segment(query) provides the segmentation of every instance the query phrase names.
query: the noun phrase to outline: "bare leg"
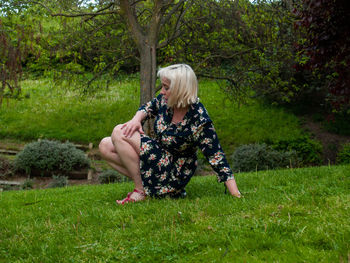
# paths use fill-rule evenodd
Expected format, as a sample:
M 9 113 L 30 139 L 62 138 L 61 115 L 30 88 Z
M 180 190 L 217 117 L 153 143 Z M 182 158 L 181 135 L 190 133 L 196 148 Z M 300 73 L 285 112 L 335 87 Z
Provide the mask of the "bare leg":
M 127 170 L 123 165 L 121 160 L 118 154 L 116 153 L 114 145 L 113 145 L 111 137 L 107 137 L 103 139 L 102 139 L 99 145 L 99 149 L 103 159 L 107 161 L 107 162 L 111 167 L 119 172 L 124 175 L 132 179 Z
M 140 174 L 139 160 L 140 144 L 140 140 L 141 140 L 139 132 L 135 132 L 130 138 L 125 137 L 121 128 L 123 126 L 119 125 L 114 128 L 111 138 L 115 149 L 115 150 L 121 161 L 123 166 L 126 170 L 134 182 L 135 186 L 135 190 L 136 189 L 143 192 L 143 187 L 142 180 Z

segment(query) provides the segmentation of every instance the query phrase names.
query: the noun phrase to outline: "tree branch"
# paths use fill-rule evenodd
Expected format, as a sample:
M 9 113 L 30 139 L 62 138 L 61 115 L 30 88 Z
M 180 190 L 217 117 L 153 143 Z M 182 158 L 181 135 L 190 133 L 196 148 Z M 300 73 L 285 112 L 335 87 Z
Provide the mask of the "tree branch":
M 138 21 L 135 13 L 133 9 L 134 6 L 131 6 L 128 0 L 120 0 L 120 7 L 130 28 L 131 33 L 134 38 L 137 45 L 140 51 L 141 47 L 141 43 L 143 38 L 144 32 L 144 31 Z
M 59 13 L 51 14 L 51 16 L 56 17 L 56 16 L 71 17 L 75 17 L 90 16 L 107 15 L 114 14 L 118 13 L 118 10 L 114 10 L 112 11 L 97 13 L 85 13 L 73 14 L 69 14 Z
M 165 21 L 169 21 L 174 14 L 185 1 L 186 0 L 180 0 L 171 10 L 167 15 L 168 16 L 164 16 L 161 22 L 162 26 L 163 25 L 167 22 Z M 193 3 L 191 0 L 192 3 L 188 4 L 190 5 L 194 4 Z M 169 3 L 169 1 L 167 5 L 171 5 Z
M 156 47 L 158 48 L 162 48 L 166 46 L 175 39 L 179 37 L 182 33 L 182 32 L 180 29 L 182 25 L 181 23 L 186 12 L 193 4 L 193 1 L 191 1 L 184 10 L 182 4 L 181 8 L 182 6 L 182 10 L 176 21 L 174 29 L 172 35 L 165 40 Z M 167 17 L 168 17 L 170 13 L 173 15 L 179 9 L 180 5 L 178 4 L 183 3 L 184 3 L 184 1 L 180 1 L 169 13 Z
M 118 10 L 113 10 L 111 11 L 101 12 L 109 8 L 115 4 L 113 3 L 111 3 L 105 7 L 104 7 L 100 9 L 95 12 L 90 12 L 73 14 L 57 13 L 53 13 L 53 12 L 49 7 L 42 3 L 37 1 L 24 1 L 27 2 L 39 5 L 45 9 L 49 12 L 51 16 L 56 17 L 56 16 L 71 17 L 72 17 L 93 16 L 115 14 L 119 12 Z
M 211 59 L 216 58 L 230 59 L 235 57 L 236 56 L 244 54 L 252 51 L 253 50 L 259 49 L 261 47 L 255 47 L 248 49 L 238 52 L 231 54 L 233 55 L 227 56 L 219 54 L 210 56 L 207 56 L 204 60 L 197 64 L 196 68 L 193 70 L 195 71 L 201 67 L 205 62 Z M 272 44 L 274 44 L 271 42 L 267 42 L 269 43 L 265 43 L 265 45 Z
M 95 76 L 91 77 L 93 78 L 88 81 L 86 90 L 90 89 L 90 87 L 93 81 L 94 81 L 99 78 L 102 74 L 104 72 L 111 66 L 117 62 L 134 56 L 130 55 L 127 55 L 129 56 L 126 56 L 122 58 L 115 60 L 114 60 L 106 65 L 103 69 L 95 74 L 93 75 Z

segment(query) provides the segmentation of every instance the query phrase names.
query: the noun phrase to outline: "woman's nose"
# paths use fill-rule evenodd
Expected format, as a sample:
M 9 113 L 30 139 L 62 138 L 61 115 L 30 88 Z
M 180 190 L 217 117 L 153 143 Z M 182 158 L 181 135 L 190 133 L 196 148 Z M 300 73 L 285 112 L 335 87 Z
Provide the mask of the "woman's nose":
M 165 93 L 163 87 L 160 92 L 160 94 L 164 95 Z

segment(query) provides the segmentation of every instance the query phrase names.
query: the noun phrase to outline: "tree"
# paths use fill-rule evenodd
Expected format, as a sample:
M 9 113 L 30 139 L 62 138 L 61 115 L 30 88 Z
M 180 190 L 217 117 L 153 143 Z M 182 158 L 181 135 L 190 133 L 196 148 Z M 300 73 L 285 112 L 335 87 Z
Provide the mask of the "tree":
M 102 32 L 107 26 L 114 28 L 119 26 L 118 22 L 123 22 L 127 24 L 127 28 L 130 33 L 139 54 L 140 64 L 140 104 L 144 103 L 152 98 L 156 91 L 155 85 L 156 77 L 157 49 L 165 46 L 181 34 L 181 28 L 183 21 L 184 14 L 193 3 L 193 1 L 177 0 L 155 0 L 151 1 L 147 0 L 134 1 L 130 0 L 110 1 L 100 1 L 96 4 L 89 1 L 74 1 L 56 0 L 58 1 L 42 2 L 28 1 L 41 6 L 48 10 L 52 17 L 64 17 L 81 18 L 80 23 L 88 23 L 92 28 L 91 32 Z M 176 20 L 175 26 L 171 28 L 172 32 L 167 39 L 163 39 L 160 43 L 159 35 L 164 26 L 174 19 Z M 90 21 L 96 22 L 99 16 L 104 16 L 104 22 L 94 24 Z M 114 26 L 109 20 L 117 22 Z

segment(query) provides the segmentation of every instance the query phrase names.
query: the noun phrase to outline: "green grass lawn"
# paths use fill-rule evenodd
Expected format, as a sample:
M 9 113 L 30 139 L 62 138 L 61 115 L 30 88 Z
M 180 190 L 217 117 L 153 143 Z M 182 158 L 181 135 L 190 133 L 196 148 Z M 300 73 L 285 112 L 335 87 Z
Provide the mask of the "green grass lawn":
M 92 96 L 81 96 L 77 90 L 57 87 L 51 79 L 28 80 L 22 81 L 23 94 L 27 97 L 19 101 L 11 100 L 7 104 L 6 99 L 0 109 L 0 139 L 13 139 L 23 141 L 30 141 L 40 138 L 57 139 L 63 141 L 67 140 L 79 143 L 93 142 L 96 146 L 102 137 L 109 136 L 115 124 L 126 122 L 133 116 L 139 105 L 139 80 L 135 78 L 126 78 L 122 81 L 112 81 L 109 90 L 103 88 Z M 298 137 L 302 133 L 297 117 L 277 108 L 263 106 L 254 101 L 247 105 L 239 107 L 228 99 L 215 82 L 202 79 L 199 84 L 199 96 L 208 110 L 210 115 L 213 120 L 221 142 L 225 151 L 231 153 L 235 147 L 242 144 Z
M 162 200 L 150 199 L 142 203 L 132 204 L 122 207 L 115 205 L 114 200 L 123 197 L 133 187 L 130 183 L 99 185 L 74 186 L 58 189 L 0 192 L 0 262 L 348 262 L 350 254 L 350 242 L 349 211 L 350 197 L 349 190 L 350 166 L 333 166 L 236 174 L 236 178 L 244 198 L 234 199 L 224 193 L 223 185 L 217 183 L 214 176 L 194 177 L 187 188 L 188 197 L 180 200 Z

